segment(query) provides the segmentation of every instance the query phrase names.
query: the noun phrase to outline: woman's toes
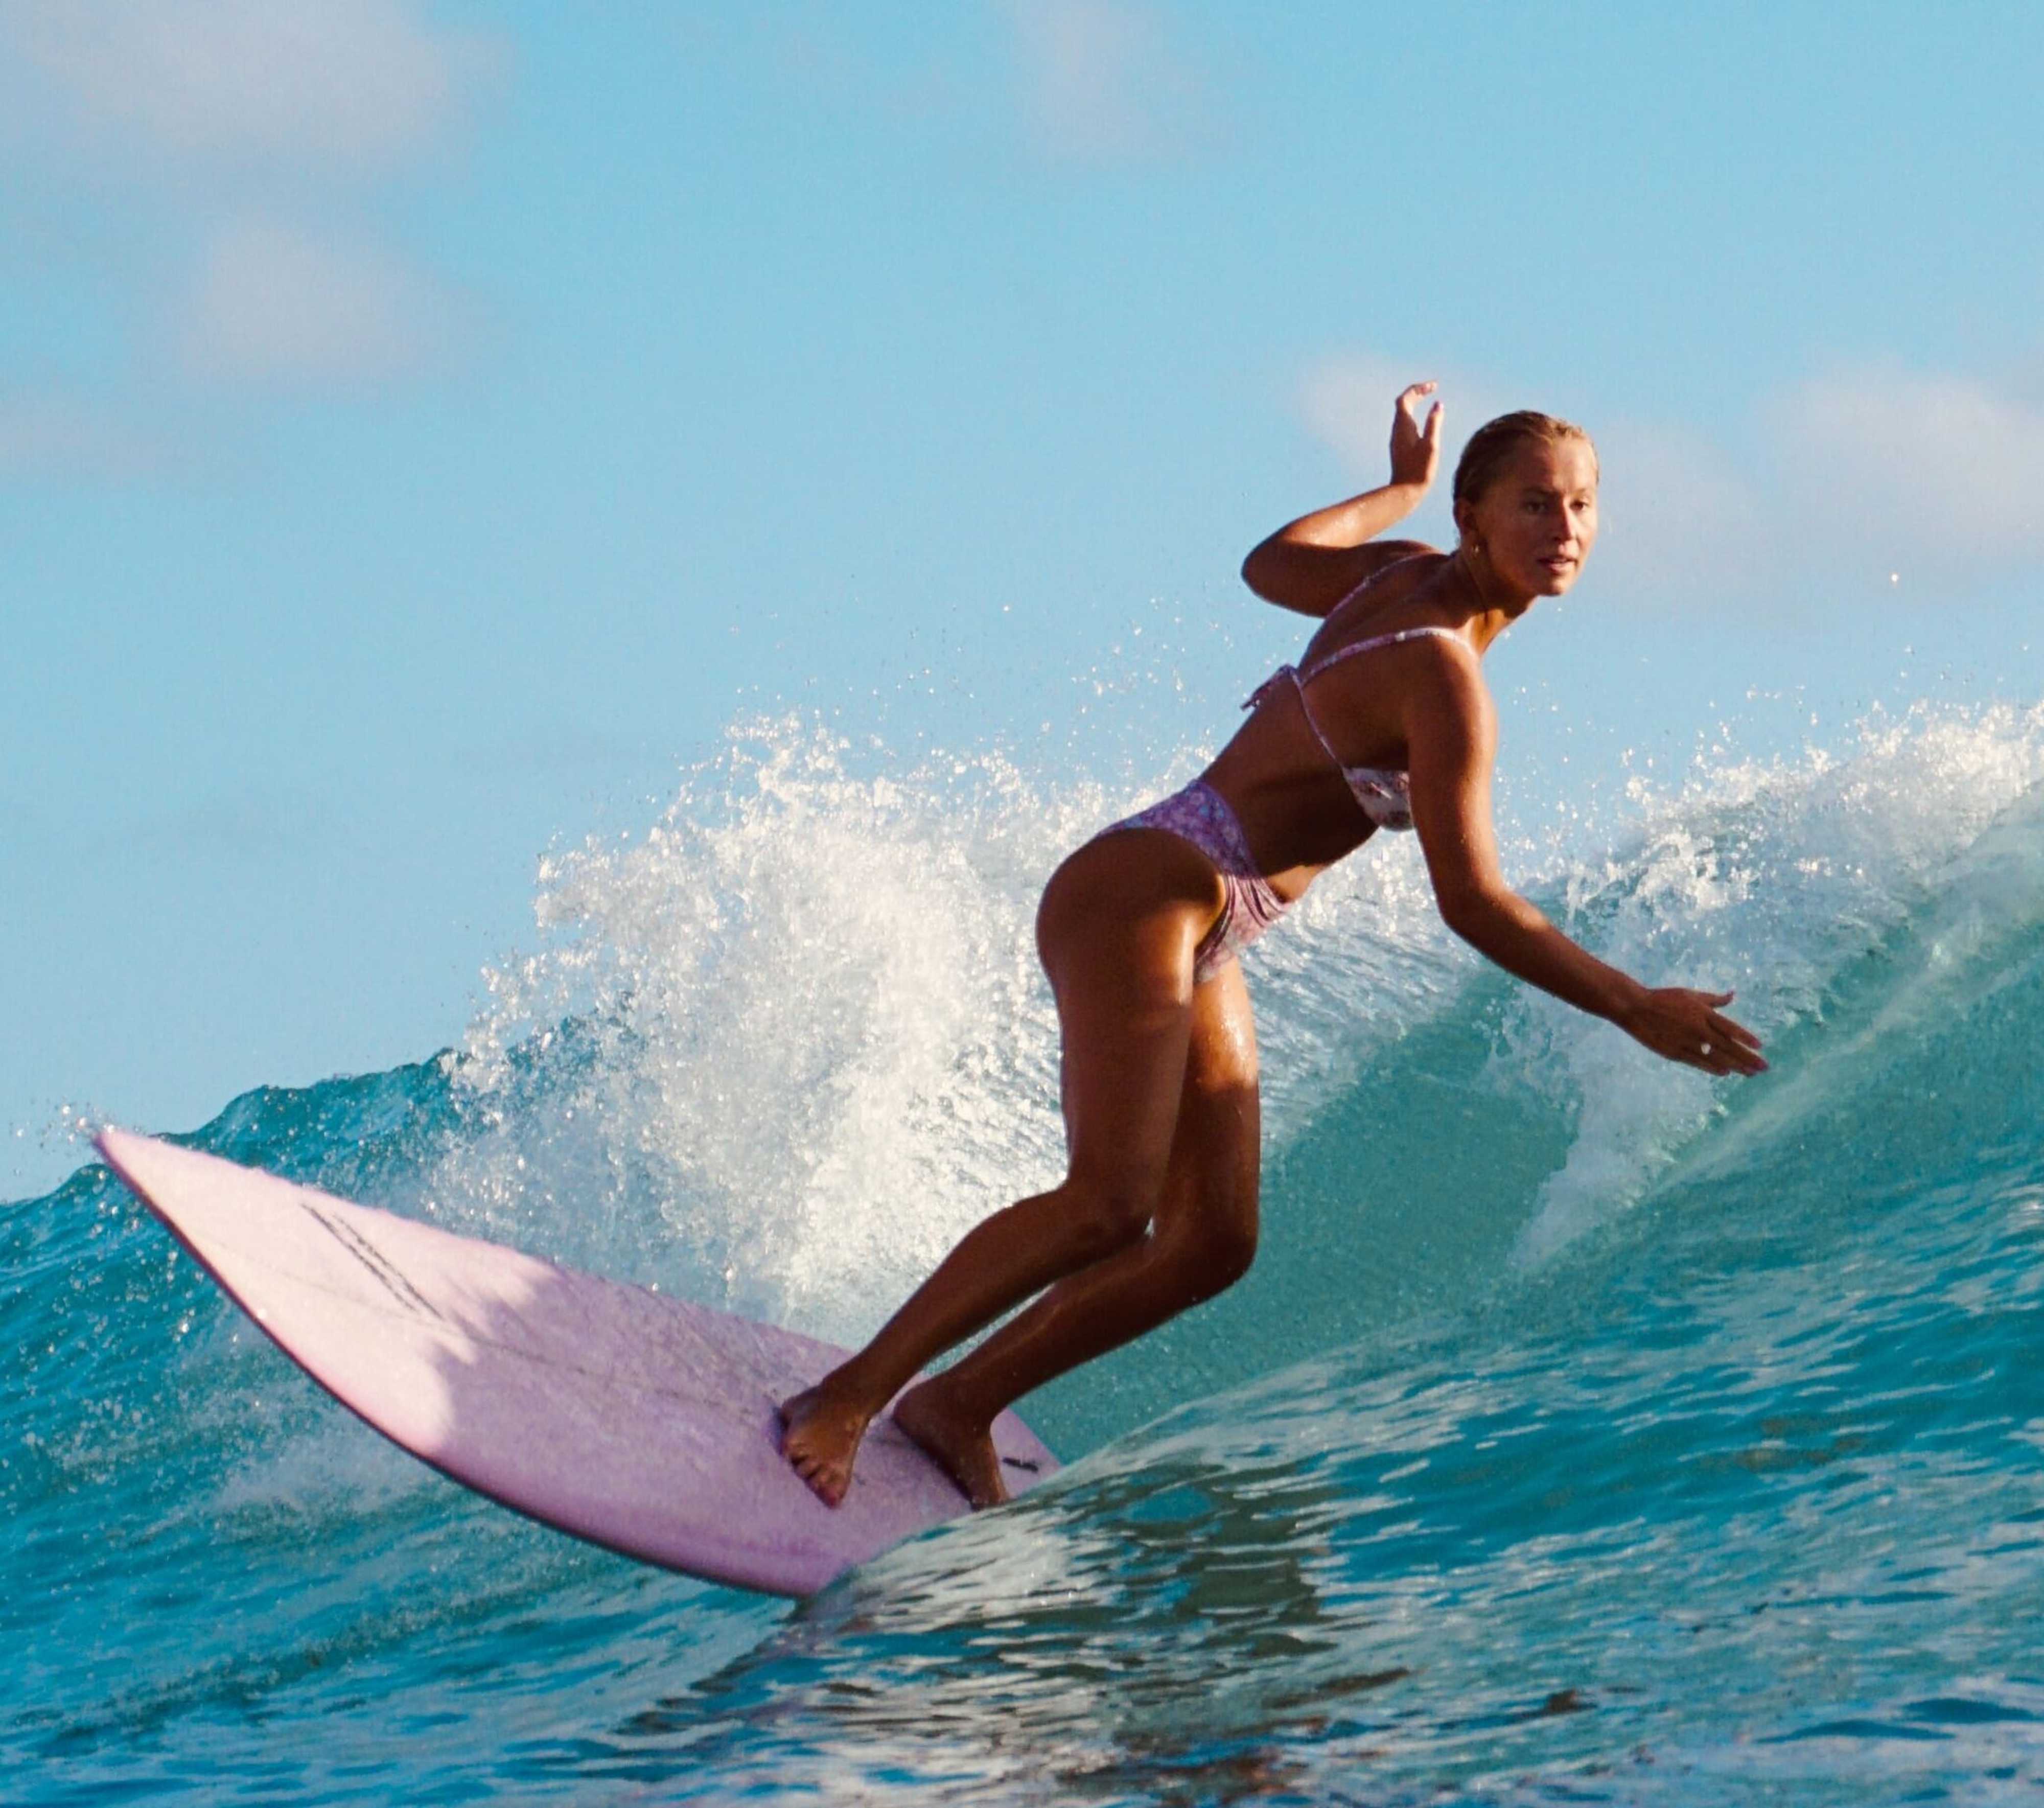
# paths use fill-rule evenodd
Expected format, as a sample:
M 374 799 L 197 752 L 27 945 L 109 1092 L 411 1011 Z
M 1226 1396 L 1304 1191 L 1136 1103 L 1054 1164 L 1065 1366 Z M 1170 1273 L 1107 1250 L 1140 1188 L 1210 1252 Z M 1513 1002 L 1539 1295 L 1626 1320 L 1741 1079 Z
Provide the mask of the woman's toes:
M 836 1398 L 820 1384 L 790 1398 L 778 1408 L 781 1425 L 780 1447 L 784 1457 L 799 1479 L 828 1506 L 836 1506 L 849 1491 L 852 1460 L 865 1431 L 868 1415 Z

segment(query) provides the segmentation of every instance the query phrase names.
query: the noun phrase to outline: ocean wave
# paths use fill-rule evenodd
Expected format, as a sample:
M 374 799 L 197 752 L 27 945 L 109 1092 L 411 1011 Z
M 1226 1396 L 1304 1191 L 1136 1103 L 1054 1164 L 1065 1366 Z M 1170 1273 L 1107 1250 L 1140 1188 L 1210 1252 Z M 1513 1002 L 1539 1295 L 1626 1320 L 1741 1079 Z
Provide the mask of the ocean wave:
M 1658 1766 L 1609 1783 L 1612 1799 L 1764 1800 L 1788 1778 L 1883 1778 L 1898 1751 L 1941 1741 L 1956 1774 L 2038 1775 L 2023 1663 L 2044 1567 L 2030 1483 L 2044 1425 L 2033 1351 L 2044 1323 L 2044 1082 L 2032 1051 L 2044 994 L 2044 711 L 1923 709 L 1798 759 L 1706 766 L 1561 836 L 1513 832 L 1509 859 L 1570 933 L 1649 980 L 1735 987 L 1773 1064 L 1761 1080 L 1712 1083 L 1501 978 L 1439 929 L 1411 839 L 1371 847 L 1250 956 L 1269 1091 L 1263 1252 L 1242 1287 L 1028 1402 L 1028 1415 L 1074 1464 L 1023 1503 L 905 1546 L 798 1613 L 639 1570 L 532 1528 L 390 1455 L 293 1372 L 96 1166 L 0 1214 L 11 1374 L 0 1500 L 21 1575 L 1 1614 L 11 1764 L 94 1752 L 102 1777 L 175 1790 L 225 1716 L 254 1714 L 246 1782 L 315 1723 L 351 1775 L 422 1780 L 378 1744 L 390 1704 L 412 1690 L 463 1703 L 470 1753 L 508 1793 L 581 1795 L 594 1778 L 824 1787 L 834 1763 L 876 1799 L 943 1771 L 1028 1800 L 1018 1748 L 1078 1791 L 1143 1798 L 1235 1775 L 1325 1799 L 1358 1774 L 1387 1802 L 1454 1780 L 1480 1797 L 1531 1801 L 1597 1763 Z M 1058 856 L 1147 789 L 1045 778 L 992 756 L 889 764 L 801 717 L 746 724 L 642 833 L 556 851 L 543 870 L 533 944 L 501 960 L 462 1046 L 390 1072 L 246 1094 L 190 1140 L 360 1198 L 845 1340 L 863 1335 L 966 1225 L 1058 1169 L 1055 1025 L 1028 933 L 1038 887 Z M 144 1647 L 117 1629 L 156 1623 L 184 1636 Z

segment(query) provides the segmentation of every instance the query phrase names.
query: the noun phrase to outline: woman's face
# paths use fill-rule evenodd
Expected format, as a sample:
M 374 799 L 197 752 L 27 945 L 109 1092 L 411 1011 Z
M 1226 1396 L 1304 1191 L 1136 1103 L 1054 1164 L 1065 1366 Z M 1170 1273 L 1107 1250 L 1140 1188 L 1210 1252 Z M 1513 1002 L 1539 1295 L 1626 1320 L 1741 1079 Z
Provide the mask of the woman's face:
M 1462 524 L 1465 539 L 1477 542 L 1491 571 L 1514 590 L 1527 595 L 1560 595 L 1571 587 L 1589 554 L 1597 531 L 1597 468 L 1594 452 L 1587 440 L 1573 437 L 1549 443 L 1527 440 L 1518 446 L 1485 492 L 1465 510 Z

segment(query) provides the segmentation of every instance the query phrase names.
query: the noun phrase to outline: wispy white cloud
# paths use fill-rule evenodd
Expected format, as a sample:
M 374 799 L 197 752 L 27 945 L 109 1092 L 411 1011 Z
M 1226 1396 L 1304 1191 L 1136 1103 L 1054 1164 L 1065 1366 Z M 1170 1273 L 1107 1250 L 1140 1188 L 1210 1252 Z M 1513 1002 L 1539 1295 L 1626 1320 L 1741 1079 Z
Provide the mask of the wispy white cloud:
M 1983 570 L 2006 568 L 2044 560 L 2044 411 L 2010 385 L 1996 386 L 1970 375 L 1883 364 L 1826 373 L 1796 384 L 1766 404 L 1762 419 L 1787 502 L 1837 552 L 1882 568 L 1942 560 Z
M 440 290 L 371 243 L 340 243 L 277 221 L 251 220 L 236 223 L 216 235 L 174 328 L 179 363 L 193 378 L 235 386 L 280 387 L 373 386 L 418 374 L 436 364 L 451 345 L 452 310 Z
M 1785 521 L 1758 482 L 1750 463 L 1742 464 L 1710 437 L 1679 422 L 1621 416 L 1590 425 L 1599 449 L 1600 537 L 1596 561 L 1600 582 L 1620 587 L 1629 597 L 1681 604 L 1708 601 L 1715 607 L 1751 596 L 1755 578 L 1775 575 L 1783 564 Z
M 0 473 L 15 477 L 118 479 L 160 467 L 161 432 L 133 423 L 171 419 L 185 437 L 206 421 L 189 387 L 355 391 L 434 371 L 452 344 L 456 310 L 443 286 L 393 248 L 373 221 L 382 190 L 436 153 L 459 124 L 481 79 L 505 61 L 490 39 L 432 26 L 413 0 L 0 0 L 0 154 L 41 188 L 36 204 L 48 217 L 89 221 L 106 252 L 64 277 L 113 289 L 88 298 L 93 311 L 129 317 L 134 359 L 121 390 L 104 392 L 94 410 L 44 398 L 0 410 Z M 68 352 L 53 333 L 43 361 L 60 368 Z
M 14 50 L 68 96 L 79 125 L 94 133 L 130 140 L 143 152 L 296 159 L 344 167 L 385 167 L 420 151 L 456 117 L 469 81 L 492 60 L 484 40 L 426 29 L 398 0 L 13 0 L 0 10 L 0 29 Z
M 1180 154 L 1190 148 L 1204 133 L 1209 98 L 1205 86 L 1174 54 L 1155 12 L 1126 0 L 1014 0 L 1012 10 L 1024 58 L 1029 117 L 1042 146 L 1055 157 L 1081 161 L 1140 160 Z

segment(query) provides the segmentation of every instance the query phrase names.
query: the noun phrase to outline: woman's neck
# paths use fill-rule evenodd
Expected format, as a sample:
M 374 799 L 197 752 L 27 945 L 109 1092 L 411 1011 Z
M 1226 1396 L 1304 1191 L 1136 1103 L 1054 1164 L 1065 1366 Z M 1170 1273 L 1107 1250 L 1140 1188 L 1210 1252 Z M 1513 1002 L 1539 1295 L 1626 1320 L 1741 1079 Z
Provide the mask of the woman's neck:
M 1475 651 L 1481 656 L 1504 629 L 1526 613 L 1535 598 L 1531 594 L 1520 595 L 1498 583 L 1495 573 L 1487 574 L 1485 567 L 1465 543 L 1458 546 L 1453 558 L 1458 576 L 1473 606 L 1470 617 L 1470 638 Z

